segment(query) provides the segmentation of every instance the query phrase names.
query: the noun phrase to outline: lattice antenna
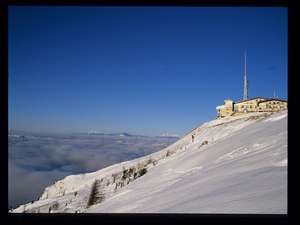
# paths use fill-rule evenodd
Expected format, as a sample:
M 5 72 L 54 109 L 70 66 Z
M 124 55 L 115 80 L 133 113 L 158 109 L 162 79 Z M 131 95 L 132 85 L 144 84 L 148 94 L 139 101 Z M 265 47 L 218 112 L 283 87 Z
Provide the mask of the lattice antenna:
M 246 62 L 247 57 L 247 53 L 245 52 L 244 56 L 245 56 L 244 71 L 244 85 L 243 96 L 243 100 L 247 100 L 248 98 L 248 87 L 247 72 L 247 60 Z

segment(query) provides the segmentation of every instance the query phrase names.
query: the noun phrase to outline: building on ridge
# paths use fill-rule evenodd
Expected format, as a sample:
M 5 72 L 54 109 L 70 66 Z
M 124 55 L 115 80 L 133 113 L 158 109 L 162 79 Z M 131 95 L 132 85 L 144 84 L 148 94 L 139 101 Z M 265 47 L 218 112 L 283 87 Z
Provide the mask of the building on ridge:
M 217 116 L 218 118 L 222 117 L 238 115 L 251 112 L 276 112 L 284 110 L 288 109 L 287 108 L 287 101 L 282 99 L 274 98 L 276 97 L 272 98 L 256 97 L 251 99 L 248 99 L 248 83 L 246 67 L 246 53 L 245 56 L 245 62 L 244 79 L 243 96 L 243 100 L 235 103 L 233 100 L 228 99 L 224 100 L 224 105 L 218 106 L 216 108 L 217 112 Z
M 254 98 L 240 101 L 235 103 L 234 101 L 230 100 L 225 100 L 223 105 L 216 107 L 217 111 L 217 117 L 222 117 L 238 115 L 251 112 L 277 112 L 288 109 L 287 108 L 287 101 L 282 99 L 274 98 L 268 98 L 270 99 L 260 97 L 256 97 Z

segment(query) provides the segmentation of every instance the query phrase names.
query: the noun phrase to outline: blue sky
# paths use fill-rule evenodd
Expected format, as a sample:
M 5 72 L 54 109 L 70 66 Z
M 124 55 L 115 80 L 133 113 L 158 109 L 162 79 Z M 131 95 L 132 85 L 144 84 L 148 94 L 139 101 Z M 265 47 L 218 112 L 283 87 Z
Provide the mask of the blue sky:
M 226 98 L 241 100 L 243 91 L 243 53 L 247 50 L 249 89 L 249 97 L 261 96 L 272 97 L 274 88 L 278 97 L 287 99 L 287 9 L 278 7 L 269 8 L 249 7 L 234 8 L 224 7 L 217 8 L 205 7 L 9 7 L 9 129 L 39 132 L 84 132 L 90 130 L 96 130 L 104 132 L 126 132 L 149 135 L 156 135 L 166 132 L 183 134 L 202 123 L 216 117 L 215 107 L 223 103 Z

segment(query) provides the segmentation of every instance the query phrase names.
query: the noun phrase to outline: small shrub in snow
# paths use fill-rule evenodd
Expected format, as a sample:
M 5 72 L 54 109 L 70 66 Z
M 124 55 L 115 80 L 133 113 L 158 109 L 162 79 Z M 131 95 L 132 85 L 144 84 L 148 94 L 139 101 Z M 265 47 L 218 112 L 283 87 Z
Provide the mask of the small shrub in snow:
M 168 150 L 166 154 L 166 157 L 169 157 L 171 154 L 169 150 Z
M 59 208 L 59 204 L 60 203 L 56 202 L 51 206 L 51 210 L 57 210 Z
M 113 179 L 113 183 L 117 182 L 116 181 L 116 179 L 118 175 L 117 173 L 113 173 L 112 175 Z
M 202 142 L 202 145 L 204 145 L 208 144 L 208 141 L 206 140 Z
M 141 169 L 139 172 L 139 176 L 142 176 L 147 173 L 147 169 L 145 168 Z
M 168 157 L 175 153 L 173 150 L 173 152 L 169 150 L 168 150 L 166 154 L 166 157 Z
M 203 146 L 204 145 L 208 144 L 208 141 L 206 140 L 204 141 L 203 141 L 199 147 L 199 148 Z
M 157 160 L 153 160 L 152 164 L 153 164 L 154 167 L 158 162 Z
M 130 177 L 133 176 L 136 170 L 136 168 L 135 167 L 131 167 L 129 170 L 129 175 Z
M 129 170 L 124 168 L 123 171 L 122 179 L 124 180 L 129 177 Z

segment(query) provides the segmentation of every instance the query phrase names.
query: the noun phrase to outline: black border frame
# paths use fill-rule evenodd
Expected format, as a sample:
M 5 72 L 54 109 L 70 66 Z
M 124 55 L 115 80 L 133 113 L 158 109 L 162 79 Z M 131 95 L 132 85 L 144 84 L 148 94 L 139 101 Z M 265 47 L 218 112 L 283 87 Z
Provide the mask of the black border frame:
M 292 209 L 288 206 L 288 214 L 67 214 L 63 213 L 57 214 L 16 214 L 8 213 L 8 206 L 7 202 L 8 194 L 8 186 L 1 185 L 1 218 L 10 224 L 83 224 L 151 224 L 233 224 L 265 224 L 287 224 L 291 222 L 290 215 Z M 1 65 L 1 85 L 0 89 L 1 97 L 1 104 L 5 107 L 0 107 L 1 119 L 0 141 L 1 147 L 2 159 L 2 179 L 8 181 L 8 92 L 8 7 L 13 6 L 172 6 L 191 7 L 195 6 L 206 7 L 224 7 L 228 6 L 232 7 L 236 6 L 249 7 L 288 7 L 288 0 L 139 0 L 80 0 L 55 0 L 51 1 L 31 0 L 9 0 L 6 4 L 2 4 L 0 10 L 0 21 Z M 289 118 L 291 109 L 289 103 Z M 289 168 L 290 162 L 291 157 L 289 157 Z

